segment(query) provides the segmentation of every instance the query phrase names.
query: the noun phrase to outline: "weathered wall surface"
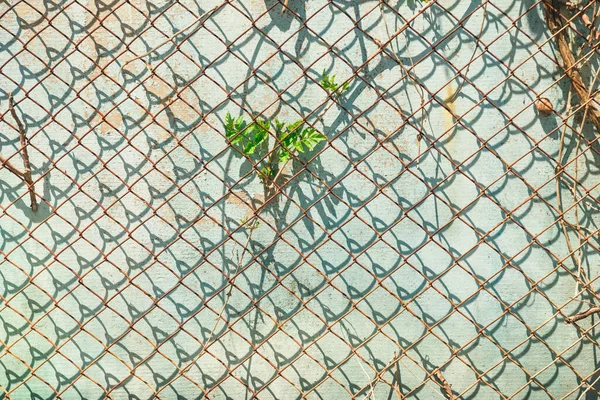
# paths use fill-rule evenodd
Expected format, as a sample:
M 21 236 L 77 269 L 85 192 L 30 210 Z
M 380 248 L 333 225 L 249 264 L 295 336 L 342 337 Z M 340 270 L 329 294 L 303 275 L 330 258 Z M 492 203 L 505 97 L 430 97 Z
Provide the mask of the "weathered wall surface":
M 22 162 L 16 125 L 8 111 L 8 93 L 12 93 L 28 132 L 30 159 L 41 209 L 31 212 L 26 185 L 4 167 L 0 172 L 0 385 L 9 398 L 282 398 L 395 398 L 398 392 L 422 400 L 447 396 L 430 374 L 439 367 L 455 392 L 466 398 L 578 398 L 582 382 L 599 367 L 593 329 L 585 337 L 562 320 L 586 305 L 573 300 L 576 270 L 560 226 L 554 175 L 560 142 L 559 115 L 541 118 L 533 104 L 539 94 L 551 99 L 557 111 L 565 111 L 568 86 L 560 74 L 540 5 L 530 1 L 398 1 L 383 7 L 391 35 L 414 15 L 421 13 L 381 53 L 379 44 L 390 39 L 377 1 L 291 0 L 286 14 L 275 1 L 237 0 L 221 7 L 187 40 L 164 46 L 147 58 L 124 65 L 188 24 L 219 1 L 9 1 L 0 2 L 0 153 L 20 168 Z M 268 195 L 247 160 L 228 145 L 222 125 L 227 111 L 237 116 L 242 111 L 292 121 L 304 118 L 329 138 L 285 171 L 294 175 L 276 199 L 260 208 Z M 594 153 L 568 129 L 565 141 L 566 152 L 586 152 L 566 170 L 591 190 L 599 173 Z M 319 119 L 328 97 L 318 82 L 325 68 L 342 81 L 352 78 L 348 92 Z M 592 189 L 576 218 L 591 231 L 595 229 Z M 584 245 L 584 268 L 590 276 L 598 276 L 597 251 Z M 239 226 L 259 206 L 260 225 L 253 231 Z M 426 89 L 423 94 L 402 70 L 408 67 Z M 565 205 L 573 204 L 570 190 L 562 189 Z M 214 333 L 214 320 L 227 302 Z

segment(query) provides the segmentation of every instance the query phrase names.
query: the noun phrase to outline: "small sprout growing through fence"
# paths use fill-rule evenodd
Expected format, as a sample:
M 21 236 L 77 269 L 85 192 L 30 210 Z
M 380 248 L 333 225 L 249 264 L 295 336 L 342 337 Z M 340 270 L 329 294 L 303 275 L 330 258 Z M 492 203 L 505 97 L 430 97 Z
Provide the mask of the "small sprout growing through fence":
M 283 124 L 279 125 L 280 128 L 277 132 L 277 137 L 281 144 L 278 154 L 279 163 L 287 163 L 290 159 L 294 151 L 301 153 L 308 151 L 312 151 L 321 141 L 327 140 L 325 136 L 318 132 L 313 127 L 303 128 L 305 121 L 299 120 L 295 122 L 287 125 Z
M 268 141 L 270 122 L 263 120 L 248 124 L 241 115 L 235 120 L 228 112 L 225 119 L 225 124 L 226 136 L 231 144 L 239 144 L 244 155 L 248 156 L 253 155 L 256 151 L 258 149 Z
M 254 217 L 250 218 L 249 216 L 245 216 L 239 221 L 241 227 L 245 227 L 251 230 L 254 230 L 258 228 L 261 222 L 257 220 L 256 221 Z
M 235 118 L 228 112 L 225 118 L 224 126 L 227 139 L 231 145 L 239 149 L 246 158 L 257 160 L 258 175 L 265 186 L 270 186 L 274 183 L 281 172 L 296 153 L 303 153 L 313 150 L 321 142 L 326 140 L 325 136 L 312 127 L 304 127 L 305 123 L 302 119 L 292 123 L 286 123 L 276 119 L 272 122 L 264 119 L 258 119 L 254 122 L 246 122 L 242 116 Z M 271 150 L 269 146 L 270 130 L 273 129 L 277 140 Z
M 335 82 L 336 74 L 330 76 L 324 68 L 322 75 L 320 83 L 321 87 L 330 93 L 338 92 L 338 89 L 340 89 L 340 85 Z M 349 89 L 350 82 L 346 82 L 341 86 L 341 90 L 339 91 L 338 96 Z

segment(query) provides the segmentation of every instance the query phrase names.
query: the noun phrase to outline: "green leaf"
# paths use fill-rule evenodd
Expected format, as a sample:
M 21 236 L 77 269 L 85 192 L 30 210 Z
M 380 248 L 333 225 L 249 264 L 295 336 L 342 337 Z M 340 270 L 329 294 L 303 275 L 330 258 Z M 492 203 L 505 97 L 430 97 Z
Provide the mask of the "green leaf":
M 285 127 L 285 123 L 280 121 L 277 118 L 275 121 L 275 128 L 276 132 L 278 135 L 278 137 L 280 133 L 282 133 Z
M 244 147 L 243 152 L 246 155 L 250 155 L 254 154 L 257 146 L 256 145 L 254 142 L 250 142 Z
M 287 163 L 290 159 L 291 158 L 291 154 L 288 150 L 284 149 L 282 149 L 279 153 L 279 163 L 283 163 L 283 164 Z
M 247 157 L 254 155 L 260 164 L 257 173 L 258 177 L 266 184 L 271 181 L 279 170 L 297 154 L 312 150 L 321 142 L 328 139 L 312 127 L 304 128 L 305 124 L 303 120 L 299 120 L 287 124 L 277 119 L 271 120 L 259 119 L 249 123 L 245 121 L 243 115 L 235 118 L 228 112 L 223 122 L 229 144 L 237 148 Z M 279 143 L 272 151 L 275 152 L 272 157 L 267 160 L 269 148 L 270 128 L 275 130 Z M 325 80 L 330 87 L 335 76 L 331 77 L 326 76 Z
M 292 148 L 294 141 L 296 141 L 300 131 L 303 122 L 304 121 L 300 120 L 293 123 L 287 125 L 286 129 L 279 135 L 279 139 L 283 147 L 287 149 Z
M 321 142 L 326 140 L 326 137 L 317 131 L 313 128 L 307 128 L 302 132 L 300 140 L 301 145 L 306 147 L 311 151 Z
M 326 69 L 324 69 L 322 74 L 322 78 L 320 82 L 321 87 L 329 92 L 333 92 L 337 90 L 338 86 L 339 85 L 335 83 L 335 79 L 336 75 L 334 75 L 330 77 L 327 73 Z
M 261 168 L 259 171 L 259 178 L 264 182 L 262 183 L 267 183 L 270 179 L 274 177 L 274 172 L 269 165 L 265 167 Z
M 287 125 L 287 130 L 288 132 L 293 133 L 297 133 L 303 124 L 303 120 L 299 120 Z
M 243 115 L 240 115 L 235 121 L 233 118 L 229 112 L 228 112 L 225 118 L 225 123 L 224 125 L 227 139 L 233 144 L 234 144 L 244 139 L 247 134 L 247 130 L 244 130 L 246 123 L 243 119 Z
M 225 119 L 225 127 L 228 128 L 233 127 L 234 122 L 233 118 L 229 112 L 227 112 Z
M 257 148 L 259 147 L 268 140 L 270 123 L 271 122 L 263 120 L 261 121 L 257 120 L 257 121 L 249 126 L 246 130 L 246 135 L 243 137 L 248 140 L 243 149 L 243 153 L 246 155 L 251 155 L 255 153 Z
M 268 130 L 259 127 L 256 131 L 253 141 L 257 146 L 261 144 L 267 140 L 269 135 Z

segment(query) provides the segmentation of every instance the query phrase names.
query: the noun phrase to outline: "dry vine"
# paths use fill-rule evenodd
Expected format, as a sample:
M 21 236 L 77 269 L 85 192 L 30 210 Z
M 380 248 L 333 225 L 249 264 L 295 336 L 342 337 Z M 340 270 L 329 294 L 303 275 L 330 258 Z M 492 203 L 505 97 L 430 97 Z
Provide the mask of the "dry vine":
M 595 127 L 598 135 L 600 133 L 600 112 L 595 105 L 591 104 L 593 98 L 580 73 L 578 65 L 568 40 L 566 28 L 569 25 L 564 25 L 562 19 L 560 11 L 560 2 L 557 0 L 543 0 L 546 20 L 549 28 L 556 42 L 560 54 L 563 61 L 563 70 L 571 82 L 572 86 L 580 100 L 580 103 L 588 105 L 589 113 L 588 115 L 590 120 Z
M 441 387 L 445 392 L 448 397 L 449 400 L 454 400 L 455 398 L 454 394 L 452 391 L 452 386 L 444 377 L 440 369 L 438 367 L 433 374 L 437 380 L 438 380 Z
M 596 135 L 600 135 L 600 111 L 595 103 L 593 89 L 600 74 L 600 68 L 596 70 L 590 84 L 586 85 L 580 71 L 581 66 L 588 62 L 590 57 L 575 57 L 566 29 L 571 21 L 579 17 L 588 29 L 587 43 L 591 44 L 598 36 L 597 31 L 594 26 L 598 18 L 596 1 L 594 2 L 593 21 L 584 13 L 585 9 L 580 7 L 569 1 L 565 5 L 568 9 L 574 12 L 574 16 L 565 22 L 566 18 L 561 14 L 561 3 L 557 0 L 543 0 L 546 22 L 556 42 L 563 64 L 563 69 L 571 84 L 567 104 L 569 108 L 566 113 L 571 115 L 571 100 L 572 92 L 575 92 L 584 111 L 581 125 L 577 134 L 576 149 L 580 146 L 583 129 L 588 118 L 595 128 Z M 592 286 L 592 279 L 587 277 L 588 284 L 584 283 L 585 272 L 582 266 L 582 247 L 585 241 L 579 221 L 578 204 L 581 200 L 577 195 L 577 187 L 579 179 L 578 163 L 575 163 L 575 181 L 572 188 L 567 181 L 565 183 L 573 195 L 575 210 L 575 224 L 566 221 L 560 194 L 559 186 L 564 168 L 563 161 L 563 148 L 568 116 L 564 120 L 566 125 L 561 134 L 559 149 L 558 164 L 556 168 L 556 186 L 558 206 L 561 211 L 560 222 L 570 255 L 573 259 L 577 268 L 575 295 L 582 294 L 586 291 L 594 297 L 599 298 Z M 592 307 L 586 311 L 572 316 L 565 317 L 565 323 L 570 324 L 600 312 L 600 307 Z M 567 224 L 577 232 L 577 248 L 573 247 L 567 231 Z M 584 289 L 579 293 L 579 283 L 582 283 Z
M 594 314 L 600 313 L 600 307 L 593 307 L 584 312 L 571 316 L 565 318 L 565 323 L 567 324 L 571 324 L 578 321 L 588 317 Z

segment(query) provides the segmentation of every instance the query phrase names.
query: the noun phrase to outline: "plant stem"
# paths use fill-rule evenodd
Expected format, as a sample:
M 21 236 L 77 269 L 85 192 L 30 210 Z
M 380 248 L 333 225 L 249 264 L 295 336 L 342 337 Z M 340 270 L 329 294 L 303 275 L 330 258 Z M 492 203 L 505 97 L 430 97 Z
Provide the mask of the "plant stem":
M 228 304 L 232 294 L 234 286 L 234 282 L 237 277 L 240 270 L 243 259 L 249 247 L 251 239 L 255 230 L 253 224 L 258 216 L 255 211 L 254 215 L 245 223 L 250 227 L 250 231 L 242 252 L 238 259 L 235 270 L 229 279 L 227 284 L 229 287 L 223 305 L 207 338 L 201 350 L 188 365 L 181 371 L 181 375 L 176 375 L 173 379 L 178 378 L 188 372 L 197 361 L 204 355 L 217 327 Z M 168 386 L 168 383 L 163 386 Z
M 396 378 L 398 389 L 397 398 L 398 400 L 402 400 L 402 388 L 400 378 L 401 378 L 400 373 L 400 369 L 399 364 L 396 353 L 394 351 L 394 357 L 392 361 L 396 364 Z
M 571 324 L 578 321 L 597 313 L 600 313 L 600 307 L 593 307 L 584 312 L 567 317 L 565 317 L 565 323 L 567 324 Z
M 24 179 L 24 172 L 20 170 L 14 166 L 4 157 L 0 155 L 0 165 L 7 168 L 8 170 L 22 179 Z
M 480 41 L 484 28 L 487 14 L 487 7 L 490 1 L 486 0 L 485 4 L 483 6 L 483 14 L 480 29 L 478 34 L 475 39 L 475 47 L 472 54 L 464 73 L 464 78 L 461 82 L 459 86 L 454 93 L 445 100 L 446 103 L 453 103 L 456 99 L 464 86 L 465 82 L 466 82 L 468 73 L 476 55 L 478 46 L 478 42 Z M 486 51 L 484 48 L 484 52 Z
M 583 400 L 585 394 L 592 388 L 593 388 L 600 379 L 600 376 L 599 376 L 590 384 L 588 384 L 588 386 L 581 394 L 577 399 L 578 400 Z
M 424 89 L 422 84 L 412 74 L 401 61 L 394 48 L 393 42 L 383 8 L 384 0 L 381 0 L 379 6 L 382 18 L 384 23 L 389 44 L 393 55 L 393 59 L 398 63 L 406 75 L 416 88 L 420 98 L 421 103 L 420 106 L 421 110 L 420 127 L 420 134 L 423 134 L 424 130 L 425 110 Z M 406 35 L 403 35 L 406 41 L 406 47 L 409 59 L 411 63 L 411 67 L 414 68 L 414 62 L 411 55 Z M 382 46 L 383 46 L 383 43 L 377 43 Z
M 31 203 L 31 208 L 35 213 L 38 209 L 34 183 L 32 177 L 29 156 L 27 146 L 27 141 L 25 128 L 18 116 L 15 109 L 15 103 L 12 94 L 9 94 L 9 110 L 18 127 L 20 138 L 21 147 L 24 163 L 24 171 L 18 171 L 27 185 Z M 15 168 L 11 165 L 10 166 L 4 163 L 10 171 L 15 172 Z
M 452 391 L 452 386 L 444 377 L 440 369 L 438 368 L 433 374 L 439 381 L 439 383 L 442 388 L 446 393 L 448 397 L 449 400 L 453 400 L 456 398 L 455 397 Z

